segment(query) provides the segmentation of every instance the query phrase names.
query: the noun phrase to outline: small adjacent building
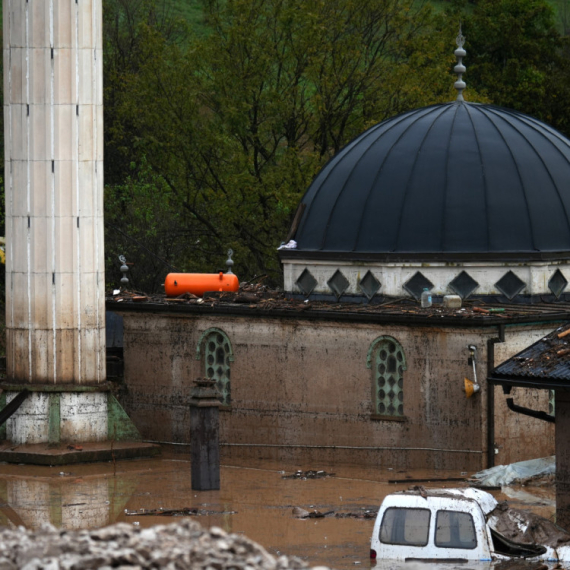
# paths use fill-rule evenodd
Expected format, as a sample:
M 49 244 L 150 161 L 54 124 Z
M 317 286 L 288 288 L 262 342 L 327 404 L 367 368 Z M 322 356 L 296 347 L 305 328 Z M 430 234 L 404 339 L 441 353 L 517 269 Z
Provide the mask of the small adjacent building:
M 548 412 L 527 409 L 517 405 L 512 397 L 506 399 L 512 411 L 542 419 L 555 424 L 556 484 L 556 511 L 557 523 L 564 528 L 570 528 L 570 325 L 566 324 L 523 350 L 494 369 L 487 380 L 492 384 L 502 387 L 504 394 L 512 395 L 514 388 L 537 389 L 549 394 L 550 403 Z

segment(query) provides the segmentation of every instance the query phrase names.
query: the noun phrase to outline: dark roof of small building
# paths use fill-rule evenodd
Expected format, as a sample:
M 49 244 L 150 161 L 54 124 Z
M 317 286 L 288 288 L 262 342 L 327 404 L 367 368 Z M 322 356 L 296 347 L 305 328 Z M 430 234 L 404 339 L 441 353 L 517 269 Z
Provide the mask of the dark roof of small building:
M 523 113 L 488 105 L 455 102 L 417 109 L 379 123 L 356 138 L 331 159 L 314 180 L 301 201 L 304 210 L 294 236 L 298 249 L 283 251 L 284 257 L 304 256 L 308 253 L 373 254 L 403 258 L 418 258 L 432 254 L 446 254 L 446 259 L 452 260 L 454 254 L 472 254 L 485 259 L 523 256 L 526 260 L 558 252 L 567 257 L 570 246 L 570 141 L 555 129 Z
M 565 324 L 501 364 L 494 369 L 488 379 L 494 383 L 505 386 L 518 386 L 550 389 L 570 386 L 570 324 Z

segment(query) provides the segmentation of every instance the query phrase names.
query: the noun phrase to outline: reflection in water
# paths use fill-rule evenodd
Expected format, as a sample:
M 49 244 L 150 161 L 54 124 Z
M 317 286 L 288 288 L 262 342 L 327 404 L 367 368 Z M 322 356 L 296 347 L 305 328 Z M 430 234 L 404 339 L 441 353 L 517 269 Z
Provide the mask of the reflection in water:
M 56 475 L 30 478 L 13 476 L 0 479 L 0 524 L 7 526 L 24 526 L 30 528 L 37 528 L 47 522 L 64 530 L 76 530 L 86 528 L 96 528 L 113 523 L 124 508 L 136 486 L 136 481 L 120 478 L 99 477 L 79 478 L 72 476 L 62 476 Z M 20 467 L 23 472 L 30 468 Z
M 88 484 L 82 483 L 78 485 L 55 485 L 51 482 L 28 480 L 11 480 L 6 483 L 6 501 L 21 518 L 25 526 L 32 527 L 44 523 L 50 523 L 67 530 L 74 530 L 79 528 L 103 526 L 109 523 L 109 494 L 107 482 L 103 480 L 93 481 Z
M 423 563 L 415 561 L 411 562 L 398 562 L 380 561 L 375 564 L 371 564 L 371 568 L 375 570 L 459 570 L 493 570 L 494 564 L 490 562 L 479 562 L 469 561 L 469 563 Z
M 297 519 L 292 514 L 293 507 L 343 513 L 377 509 L 386 494 L 409 487 L 407 483 L 389 484 L 387 480 L 395 477 L 394 471 L 386 468 L 362 469 L 340 465 L 284 465 L 266 461 L 222 467 L 222 490 L 199 492 L 191 490 L 190 464 L 183 456 L 157 459 L 118 462 L 115 467 L 111 464 L 100 464 L 69 466 L 63 474 L 60 468 L 0 465 L 0 524 L 36 528 L 46 521 L 62 529 L 94 528 L 118 522 L 139 523 L 140 527 L 171 523 L 177 518 L 161 516 L 127 516 L 124 510 L 195 509 L 208 514 L 196 518 L 203 526 L 218 526 L 229 532 L 242 533 L 261 544 L 273 555 L 283 554 L 300 556 L 312 566 L 323 565 L 339 569 L 370 568 L 369 549 L 374 519 L 341 518 Z M 527 486 L 521 495 L 509 489 L 518 508 L 527 508 L 547 517 L 553 514 L 554 489 L 533 489 Z M 292 473 L 298 469 L 320 469 L 337 474 L 335 477 L 310 480 L 282 479 L 283 472 Z M 415 471 L 397 473 L 397 479 L 459 477 L 459 472 Z M 405 563 L 406 570 L 428 567 L 432 570 L 452 570 L 457 564 L 427 565 Z M 395 570 L 403 564 L 377 561 L 376 570 Z M 487 570 L 490 565 L 483 563 L 469 563 L 461 569 Z M 459 486 L 440 482 L 424 486 Z M 509 498 L 501 493 L 493 493 L 499 501 Z

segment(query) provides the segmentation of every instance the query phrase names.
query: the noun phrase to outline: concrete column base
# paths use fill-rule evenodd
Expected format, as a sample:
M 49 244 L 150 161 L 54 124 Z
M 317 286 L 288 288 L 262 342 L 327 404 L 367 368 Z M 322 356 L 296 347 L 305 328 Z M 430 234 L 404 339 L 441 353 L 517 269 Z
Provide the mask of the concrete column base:
M 0 461 L 9 463 L 52 466 L 57 466 L 81 463 L 107 462 L 111 461 L 149 457 L 160 455 L 161 449 L 159 445 L 141 442 L 122 442 L 106 441 L 101 443 L 63 444 L 56 446 L 48 444 L 32 444 L 16 446 L 7 442 L 0 446 Z
M 13 416 L 6 421 L 6 439 L 15 445 L 30 444 L 51 443 L 56 444 L 62 442 L 74 443 L 83 442 L 100 442 L 108 439 L 108 394 L 101 392 L 86 393 L 78 392 L 32 392 Z M 10 402 L 18 393 L 9 391 L 6 395 L 6 403 Z
M 94 387 L 86 386 L 51 386 L 2 384 L 3 391 L 0 396 L 0 411 L 25 389 L 31 391 L 19 408 L 0 428 L 0 439 L 6 442 L 0 449 L 0 456 L 2 461 L 57 465 L 71 463 L 108 460 L 122 457 L 127 458 L 155 455 L 160 451 L 157 446 L 142 443 L 140 433 L 109 389 L 108 385 Z

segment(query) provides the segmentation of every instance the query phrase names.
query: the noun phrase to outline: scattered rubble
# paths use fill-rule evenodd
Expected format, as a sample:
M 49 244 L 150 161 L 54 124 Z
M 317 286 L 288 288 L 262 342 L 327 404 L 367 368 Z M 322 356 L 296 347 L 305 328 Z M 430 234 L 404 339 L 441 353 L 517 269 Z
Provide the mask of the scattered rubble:
M 375 519 L 379 509 L 366 509 L 359 511 L 354 512 L 336 513 L 335 516 L 337 518 L 344 518 L 367 519 Z
M 506 560 L 499 563 L 494 566 L 494 570 L 548 570 L 549 566 L 542 561 L 530 561 L 522 559 L 516 559 L 512 560 Z M 550 569 L 553 570 L 557 568 L 562 568 L 560 564 L 553 567 L 551 565 Z
M 299 479 L 303 480 L 312 479 L 317 479 L 330 477 L 334 477 L 336 475 L 333 473 L 328 473 L 324 471 L 319 471 L 311 470 L 305 471 L 299 470 L 294 473 L 290 475 L 283 475 L 281 479 Z
M 496 508 L 488 515 L 489 522 L 493 529 L 502 536 L 520 545 L 530 546 L 537 545 L 549 546 L 553 548 L 570 544 L 570 533 L 558 526 L 553 522 L 531 512 L 511 507 L 505 501 L 498 504 Z
M 212 308 L 221 307 L 249 308 L 258 311 L 303 312 L 308 311 L 322 313 L 347 314 L 377 314 L 420 317 L 437 320 L 442 318 L 465 319 L 510 319 L 520 317 L 526 318 L 530 315 L 557 314 L 568 309 L 566 303 L 541 303 L 530 306 L 497 301 L 471 300 L 464 300 L 461 308 L 445 306 L 441 303 L 435 303 L 429 308 L 421 308 L 417 300 L 408 297 L 394 298 L 378 296 L 368 303 L 355 299 L 351 302 L 342 302 L 308 299 L 272 288 L 260 282 L 241 283 L 238 292 L 224 292 L 216 291 L 208 292 L 201 298 L 188 292 L 176 297 L 168 297 L 164 294 L 147 294 L 143 292 L 119 289 L 107 292 L 107 301 L 118 302 L 184 306 L 193 305 Z M 257 281 L 261 280 L 266 276 L 260 276 Z
M 125 515 L 128 516 L 199 516 L 220 515 L 237 514 L 236 511 L 216 511 L 192 508 L 168 509 L 158 508 L 160 509 L 141 509 L 133 511 L 125 510 Z
M 303 518 L 301 519 L 310 518 L 322 518 L 333 515 L 334 511 L 321 512 L 316 510 L 308 511 L 300 507 L 293 507 L 293 516 L 297 518 Z
M 475 474 L 469 479 L 469 483 L 474 486 L 481 488 L 490 488 L 499 487 L 515 484 L 541 486 L 554 484 L 555 468 L 555 455 L 550 457 L 528 460 L 505 465 L 500 465 L 486 469 Z
M 181 522 L 144 529 L 136 528 L 129 524 L 122 523 L 100 529 L 68 532 L 58 530 L 50 525 L 43 525 L 38 531 L 30 531 L 23 528 L 0 530 L 0 570 L 7 570 L 80 570 L 94 569 L 105 570 L 121 567 L 137 569 L 197 570 L 201 569 L 232 570 L 299 570 L 308 567 L 300 558 L 281 556 L 276 559 L 261 546 L 239 534 L 229 534 L 219 528 L 204 529 L 197 522 L 186 520 Z
M 294 517 L 303 519 L 310 518 L 321 518 L 334 516 L 336 518 L 374 519 L 376 517 L 378 510 L 376 509 L 363 509 L 359 511 L 349 512 L 339 512 L 337 513 L 333 510 L 323 512 L 315 510 L 309 511 L 300 507 L 293 507 L 292 513 Z

